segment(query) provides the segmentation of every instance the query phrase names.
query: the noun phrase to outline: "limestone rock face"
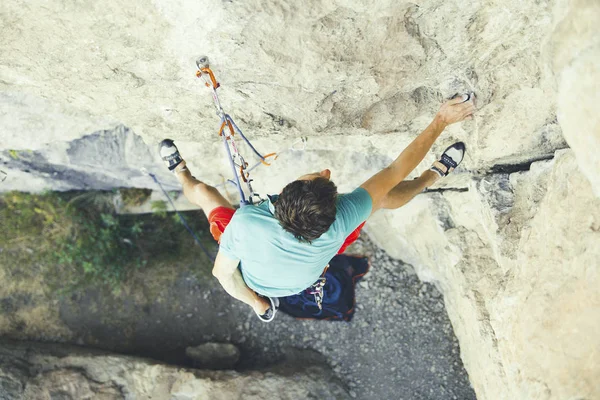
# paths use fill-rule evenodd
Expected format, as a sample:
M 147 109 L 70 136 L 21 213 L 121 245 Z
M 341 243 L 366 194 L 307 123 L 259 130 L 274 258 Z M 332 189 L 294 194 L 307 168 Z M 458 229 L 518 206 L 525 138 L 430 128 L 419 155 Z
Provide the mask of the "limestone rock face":
M 0 7 L 0 169 L 8 174 L 0 190 L 111 188 L 116 186 L 157 187 L 147 172 L 155 173 L 168 190 L 178 188 L 176 181 L 160 164 L 154 145 L 165 136 L 175 139 L 195 176 L 217 186 L 236 203 L 236 193 L 226 182 L 231 176 L 217 132 L 219 125 L 208 90 L 194 77 L 196 57 L 207 54 L 220 83 L 221 102 L 260 151 L 282 153 L 272 167 L 254 169 L 255 189 L 272 194 L 303 173 L 329 167 L 340 191 L 351 190 L 387 164 L 429 123 L 443 99 L 458 92 L 473 91 L 478 95 L 478 111 L 474 120 L 450 126 L 415 173 L 420 173 L 450 142 L 464 140 L 468 150 L 463 165 L 442 183 L 399 210 L 379 213 L 367 225 L 368 232 L 391 254 L 412 264 L 422 279 L 435 282 L 443 292 L 472 384 L 480 399 L 531 399 L 600 398 L 599 288 L 600 258 L 600 119 L 598 109 L 600 90 L 600 6 L 597 0 L 499 1 L 466 2 L 459 0 L 350 2 L 343 0 L 312 2 L 185 0 L 177 2 L 162 0 L 52 2 L 7 0 Z
M 600 361 L 597 355 L 600 348 L 600 295 L 597 289 L 600 285 L 600 199 L 594 196 L 591 185 L 579 170 L 573 152 L 566 150 L 558 153 L 555 159 L 532 164 L 530 170 L 508 174 L 495 174 L 473 179 L 466 192 L 447 192 L 422 195 L 406 207 L 396 211 L 377 214 L 367 225 L 369 234 L 397 257 L 410 261 L 423 279 L 436 282 L 444 292 L 447 309 L 458 337 L 469 345 L 461 347 L 462 357 L 478 397 L 486 399 L 534 399 L 597 398 L 600 394 L 597 377 L 600 373 Z M 400 235 L 404 241 L 394 240 Z
M 236 398 L 253 399 L 287 399 L 320 398 L 330 400 L 351 398 L 326 369 L 317 366 L 295 369 L 279 368 L 278 372 L 254 371 L 247 372 L 196 370 L 163 365 L 144 359 L 86 350 L 71 346 L 27 343 L 0 342 L 0 398 L 7 399 L 39 400 L 50 399 L 80 400 L 89 399 L 171 399 L 175 400 L 204 399 L 227 400 Z
M 219 124 L 208 89 L 195 76 L 195 59 L 202 54 L 209 55 L 219 82 L 222 104 L 263 152 L 285 151 L 300 137 L 308 137 L 307 150 L 301 155 L 286 153 L 277 161 L 277 168 L 256 170 L 257 189 L 274 192 L 302 171 L 328 167 L 345 190 L 388 163 L 427 124 L 445 97 L 468 90 L 477 92 L 480 110 L 476 120 L 451 127 L 436 149 L 436 153 L 457 138 L 467 142 L 469 169 L 487 168 L 495 164 L 521 162 L 548 155 L 565 145 L 557 123 L 555 78 L 542 59 L 542 43 L 553 33 L 552 2 L 499 3 L 487 0 L 465 6 L 462 1 L 433 1 L 421 4 L 393 1 L 370 3 L 337 1 L 296 4 L 259 0 L 231 3 L 212 0 L 174 2 L 137 0 L 124 5 L 117 1 L 40 4 L 13 0 L 3 3 L 0 66 L 2 149 L 44 151 L 47 145 L 69 147 L 68 142 L 123 123 L 152 147 L 165 136 L 177 140 L 198 176 L 216 184 L 231 176 L 217 134 Z M 140 173 L 135 185 L 153 186 L 151 181 Z M 24 187 L 52 186 L 52 181 L 45 179 Z M 22 174 L 13 171 L 6 181 L 21 180 Z M 47 158 L 65 158 L 56 147 Z M 162 170 L 155 157 L 155 170 Z M 5 153 L 2 161 L 12 163 Z
M 600 101 L 600 34 L 598 30 L 600 19 L 600 3 L 593 0 L 578 0 L 570 2 L 558 2 L 556 16 L 557 26 L 551 37 L 548 45 L 552 68 L 558 81 L 558 118 L 566 140 L 576 153 L 580 167 L 593 185 L 596 195 L 600 196 L 600 122 L 598 108 Z M 562 8 L 566 8 L 566 14 Z

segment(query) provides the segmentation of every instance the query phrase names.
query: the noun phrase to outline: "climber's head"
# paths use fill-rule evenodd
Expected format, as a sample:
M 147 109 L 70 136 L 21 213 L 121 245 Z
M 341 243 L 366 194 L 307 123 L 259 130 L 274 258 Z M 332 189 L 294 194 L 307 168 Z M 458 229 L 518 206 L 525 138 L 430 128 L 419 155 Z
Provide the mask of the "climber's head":
M 287 185 L 278 197 L 275 209 L 275 216 L 284 229 L 292 234 L 300 241 L 309 243 L 318 238 L 327 231 L 335 219 L 336 213 L 337 189 L 334 183 L 330 181 L 330 170 L 324 170 L 320 172 L 304 175 Z

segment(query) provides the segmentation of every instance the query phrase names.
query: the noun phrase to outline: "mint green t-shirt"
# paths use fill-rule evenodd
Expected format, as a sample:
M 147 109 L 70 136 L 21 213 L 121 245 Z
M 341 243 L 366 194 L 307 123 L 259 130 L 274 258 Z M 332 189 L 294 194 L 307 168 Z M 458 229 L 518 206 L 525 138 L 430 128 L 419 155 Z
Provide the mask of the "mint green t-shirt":
M 240 260 L 240 268 L 245 282 L 251 289 L 264 296 L 281 297 L 296 294 L 307 288 L 316 282 L 331 259 L 336 255 L 348 235 L 370 216 L 372 208 L 372 199 L 366 190 L 359 188 L 350 193 L 338 195 L 336 218 L 329 230 L 310 244 L 298 241 L 293 235 L 282 228 L 273 214 L 275 205 L 268 200 L 256 205 L 243 207 L 236 211 L 221 237 L 220 250 L 227 257 Z

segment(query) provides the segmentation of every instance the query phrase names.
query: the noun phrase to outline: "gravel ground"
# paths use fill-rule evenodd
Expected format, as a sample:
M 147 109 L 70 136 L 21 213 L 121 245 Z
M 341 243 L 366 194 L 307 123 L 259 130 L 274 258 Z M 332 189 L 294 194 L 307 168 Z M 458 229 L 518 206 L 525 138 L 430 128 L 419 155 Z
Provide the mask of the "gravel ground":
M 296 320 L 282 313 L 270 324 L 261 323 L 248 307 L 230 298 L 207 273 L 203 278 L 184 269 L 158 292 L 146 290 L 143 283 L 118 296 L 109 296 L 95 289 L 87 289 L 60 302 L 60 318 L 75 334 L 78 343 L 118 351 L 153 357 L 169 362 L 191 364 L 184 354 L 184 348 L 209 341 L 235 343 L 243 353 L 239 369 L 265 367 L 279 360 L 286 348 L 291 347 L 315 350 L 323 355 L 340 379 L 348 385 L 351 395 L 359 399 L 445 399 L 476 399 L 459 356 L 460 350 L 445 310 L 442 296 L 433 285 L 422 283 L 407 265 L 392 259 L 363 237 L 348 252 L 370 256 L 371 270 L 357 286 L 357 309 L 353 322 Z M 211 266 L 202 266 L 206 273 Z

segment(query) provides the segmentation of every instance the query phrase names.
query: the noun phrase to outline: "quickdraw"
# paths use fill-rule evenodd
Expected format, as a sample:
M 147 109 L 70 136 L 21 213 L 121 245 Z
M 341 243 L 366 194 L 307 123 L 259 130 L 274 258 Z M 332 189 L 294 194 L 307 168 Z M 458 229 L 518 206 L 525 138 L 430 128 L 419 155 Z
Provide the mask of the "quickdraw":
M 314 295 L 315 302 L 320 310 L 322 310 L 322 304 L 324 297 L 324 288 L 326 284 L 326 279 L 325 275 L 330 265 L 327 265 L 324 270 L 322 274 L 318 280 L 306 290 L 308 294 Z
M 250 171 L 254 168 L 249 168 L 249 164 L 244 159 L 239 151 L 234 138 L 235 132 L 239 135 L 259 159 L 262 164 L 267 166 L 272 165 L 266 160 L 272 158 L 272 162 L 278 158 L 277 152 L 264 155 L 257 151 L 229 115 L 225 113 L 220 103 L 217 90 L 220 86 L 212 70 L 210 69 L 208 57 L 202 56 L 196 62 L 198 69 L 196 76 L 203 79 L 207 87 L 211 89 L 216 114 L 220 119 L 219 135 L 222 139 L 228 156 L 234 177 L 233 182 L 238 189 L 241 198 L 240 203 L 241 206 L 250 205 L 263 200 L 259 194 L 255 192 L 252 186 L 252 180 L 250 177 Z M 241 182 L 246 184 L 249 195 L 247 199 Z
M 326 283 L 326 278 L 323 276 L 317 280 L 317 282 L 312 285 L 307 289 L 307 293 L 313 295 L 315 299 L 315 302 L 320 310 L 322 310 L 322 304 L 324 296 L 324 287 Z

